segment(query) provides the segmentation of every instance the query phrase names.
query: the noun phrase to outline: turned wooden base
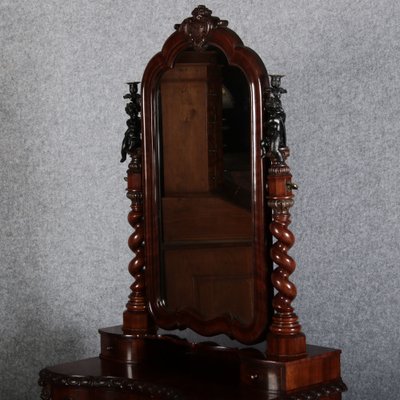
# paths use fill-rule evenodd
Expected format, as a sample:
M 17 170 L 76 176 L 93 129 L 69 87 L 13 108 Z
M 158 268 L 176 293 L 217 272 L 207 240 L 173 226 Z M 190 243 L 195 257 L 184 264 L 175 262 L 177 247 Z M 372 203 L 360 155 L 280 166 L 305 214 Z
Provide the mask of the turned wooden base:
M 122 328 L 125 333 L 130 334 L 138 334 L 143 333 L 154 332 L 154 324 L 149 315 L 148 311 L 146 310 L 140 312 L 138 311 L 133 312 L 126 309 L 123 313 L 123 323 Z M 137 328 L 140 327 L 140 329 Z
M 307 353 L 306 339 L 305 334 L 301 333 L 294 335 L 290 335 L 286 336 L 282 335 L 276 335 L 270 332 L 267 337 L 267 353 L 268 359 L 278 359 L 282 360 L 287 359 L 294 359 L 306 357 Z
M 145 341 L 148 336 L 142 335 L 125 334 L 120 326 L 99 329 L 101 340 L 101 349 L 100 358 L 106 360 L 122 363 L 141 363 L 146 357 L 146 348 Z

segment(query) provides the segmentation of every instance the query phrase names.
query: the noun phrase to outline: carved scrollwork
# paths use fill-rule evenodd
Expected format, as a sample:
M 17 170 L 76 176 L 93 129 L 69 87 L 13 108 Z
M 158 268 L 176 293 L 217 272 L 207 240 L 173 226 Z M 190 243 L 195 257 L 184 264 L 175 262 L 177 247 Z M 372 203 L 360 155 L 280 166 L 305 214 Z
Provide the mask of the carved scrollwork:
M 341 379 L 336 381 L 321 385 L 315 388 L 306 390 L 298 393 L 284 396 L 279 398 L 279 400 L 318 400 L 322 397 L 326 396 L 330 396 L 337 393 L 341 393 L 347 391 L 347 387 Z
M 220 27 L 225 27 L 228 25 L 228 21 L 222 20 L 218 17 L 212 16 L 212 11 L 203 5 L 200 5 L 192 11 L 192 17 L 187 18 L 180 24 L 175 25 L 175 29 L 179 31 L 184 32 L 189 37 L 192 42 L 195 49 L 203 49 L 206 45 L 206 41 L 207 37 L 211 30 Z
M 77 387 L 89 387 L 98 388 L 117 389 L 136 393 L 149 396 L 149 398 L 154 398 L 154 397 L 171 400 L 180 400 L 183 398 L 181 394 L 170 388 L 152 383 L 142 381 L 138 381 L 126 378 L 120 377 L 82 376 L 73 377 L 55 373 L 54 373 L 46 369 L 40 371 L 39 385 L 43 387 L 41 399 L 46 400 L 51 400 L 50 391 L 46 392 L 45 397 L 43 397 L 44 390 L 50 390 L 51 385 Z

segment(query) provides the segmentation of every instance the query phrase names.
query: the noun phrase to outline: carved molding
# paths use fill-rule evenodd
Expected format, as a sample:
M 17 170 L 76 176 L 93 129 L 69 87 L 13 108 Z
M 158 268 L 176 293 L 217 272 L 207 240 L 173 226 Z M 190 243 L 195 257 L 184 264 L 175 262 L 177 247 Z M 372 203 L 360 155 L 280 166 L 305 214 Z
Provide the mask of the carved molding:
M 288 395 L 282 396 L 284 397 L 279 397 L 279 400 L 317 400 L 324 396 L 330 396 L 337 393 L 341 393 L 347 391 L 347 387 L 344 382 L 340 378 L 340 380 L 326 384 L 321 385 L 317 387 L 300 392 L 296 394 Z
M 138 191 L 132 190 L 127 192 L 127 198 L 131 200 L 135 205 L 140 204 L 140 206 L 143 202 L 143 193 Z
M 268 174 L 272 176 L 285 175 L 289 175 L 290 173 L 290 169 L 286 164 L 282 164 L 274 163 L 268 168 Z
M 114 389 L 133 392 L 138 394 L 147 395 L 151 398 L 157 397 L 170 400 L 182 400 L 183 398 L 181 394 L 170 388 L 152 383 L 140 381 L 135 381 L 131 379 L 119 377 L 74 376 L 68 376 L 52 372 L 46 369 L 40 371 L 39 385 L 43 387 L 41 396 L 42 400 L 51 400 L 50 385 L 89 388 L 99 388 Z
M 294 201 L 293 197 L 288 199 L 276 199 L 268 200 L 268 207 L 270 207 L 274 212 L 275 213 L 286 214 L 288 213 L 290 208 L 294 205 Z
M 184 400 L 183 395 L 170 388 L 152 383 L 132 380 L 127 378 L 83 376 L 76 377 L 68 376 L 51 372 L 45 368 L 40 372 L 39 385 L 43 387 L 41 397 L 42 400 L 51 400 L 51 385 L 88 388 L 99 388 L 114 389 L 136 393 L 149 396 L 149 398 L 159 397 L 170 400 Z M 347 386 L 340 378 L 339 380 L 316 386 L 294 394 L 282 394 L 277 397 L 277 400 L 317 400 L 324 396 L 329 396 L 347 391 Z
M 195 49 L 202 49 L 206 47 L 207 37 L 211 30 L 215 29 L 219 27 L 224 27 L 228 26 L 228 21 L 222 20 L 218 17 L 212 16 L 212 11 L 203 5 L 200 5 L 192 11 L 192 17 L 187 18 L 180 24 L 175 25 L 175 29 L 179 31 L 183 32 L 189 37 L 192 42 Z
M 287 147 L 283 147 L 279 148 L 279 152 L 283 158 L 283 162 L 280 162 L 275 159 L 270 151 L 263 147 L 264 146 L 269 143 L 267 139 L 263 139 L 262 144 L 262 148 L 263 154 L 270 159 L 271 162 L 268 168 L 268 174 L 269 176 L 292 175 L 289 167 L 286 163 L 286 161 L 290 155 L 290 149 Z

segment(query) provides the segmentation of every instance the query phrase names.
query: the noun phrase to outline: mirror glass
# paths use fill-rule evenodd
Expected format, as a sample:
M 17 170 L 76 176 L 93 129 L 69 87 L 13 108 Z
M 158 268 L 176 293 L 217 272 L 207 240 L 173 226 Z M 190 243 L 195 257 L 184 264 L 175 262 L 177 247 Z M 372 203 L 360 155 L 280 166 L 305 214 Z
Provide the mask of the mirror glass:
M 223 54 L 216 49 L 210 48 L 206 51 L 186 51 L 179 55 L 173 68 L 163 74 L 159 84 L 159 153 L 158 157 L 160 213 L 161 296 L 168 312 L 188 311 L 205 321 L 228 315 L 244 324 L 250 324 L 254 317 L 253 236 L 252 207 L 249 85 L 241 70 L 228 64 Z

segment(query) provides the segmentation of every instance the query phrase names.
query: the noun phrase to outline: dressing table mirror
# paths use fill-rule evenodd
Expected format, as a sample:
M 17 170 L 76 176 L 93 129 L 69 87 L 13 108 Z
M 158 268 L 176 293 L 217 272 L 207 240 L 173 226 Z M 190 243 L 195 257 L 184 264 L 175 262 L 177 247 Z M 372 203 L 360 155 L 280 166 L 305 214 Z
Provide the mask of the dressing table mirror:
M 297 289 L 289 278 L 297 265 L 289 253 L 295 238 L 289 227 L 295 186 L 287 161 L 289 154 L 281 95 L 287 92 L 281 86 L 281 75 L 269 75 L 259 56 L 243 44 L 238 35 L 228 28 L 228 22 L 215 17 L 205 6 L 198 6 L 175 30 L 158 53 L 148 63 L 141 82 L 129 82 L 126 110 L 129 117 L 122 145 L 122 161 L 128 160 L 127 195 L 131 202 L 128 220 L 133 230 L 128 242 L 134 256 L 128 267 L 133 281 L 121 326 L 100 329 L 101 351 L 98 357 L 46 368 L 39 373 L 43 400 L 120 399 L 340 399 L 346 387 L 340 377 L 340 350 L 308 345 L 292 305 Z M 204 337 L 204 341 L 193 343 L 175 335 L 159 333 L 163 330 L 190 329 Z M 208 337 L 222 334 L 240 343 L 240 348 L 229 348 L 210 341 Z

